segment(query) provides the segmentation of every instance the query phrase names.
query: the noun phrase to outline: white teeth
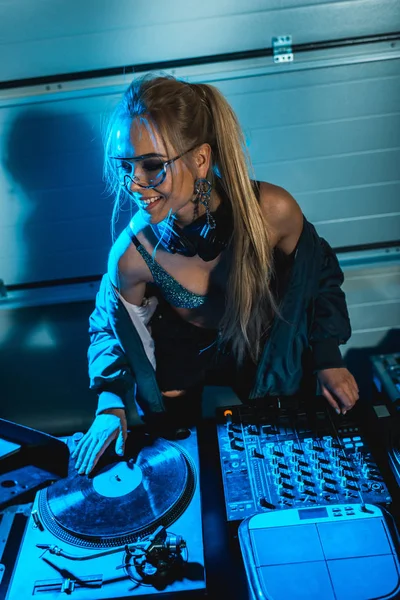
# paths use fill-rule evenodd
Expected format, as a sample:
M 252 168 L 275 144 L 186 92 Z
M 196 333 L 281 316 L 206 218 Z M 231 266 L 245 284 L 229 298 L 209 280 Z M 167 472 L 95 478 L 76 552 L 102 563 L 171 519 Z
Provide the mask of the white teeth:
M 142 202 L 140 203 L 147 206 L 148 205 L 151 203 L 153 203 L 157 200 L 161 198 L 161 196 L 157 196 L 148 199 L 139 201 Z

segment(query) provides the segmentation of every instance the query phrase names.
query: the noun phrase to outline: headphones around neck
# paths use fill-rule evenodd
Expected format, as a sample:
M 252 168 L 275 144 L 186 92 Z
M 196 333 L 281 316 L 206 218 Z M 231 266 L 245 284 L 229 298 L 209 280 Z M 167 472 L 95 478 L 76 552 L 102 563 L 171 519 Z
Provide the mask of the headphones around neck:
M 230 202 L 225 196 L 225 194 L 221 193 L 222 200 L 216 211 L 211 213 L 212 216 L 215 221 L 215 227 L 211 228 L 208 223 L 207 214 L 202 215 L 184 227 L 180 227 L 172 218 L 172 223 L 169 219 L 159 224 L 152 227 L 160 241 L 160 243 L 169 253 L 177 253 L 187 257 L 192 257 L 197 254 L 206 262 L 213 260 L 226 248 L 231 238 L 233 231 L 233 217 Z

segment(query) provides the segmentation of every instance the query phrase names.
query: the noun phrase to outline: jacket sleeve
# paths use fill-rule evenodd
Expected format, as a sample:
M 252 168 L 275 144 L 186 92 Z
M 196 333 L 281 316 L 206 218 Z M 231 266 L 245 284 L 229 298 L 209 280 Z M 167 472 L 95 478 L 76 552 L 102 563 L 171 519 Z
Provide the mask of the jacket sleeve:
M 134 376 L 122 348 L 113 331 L 105 304 L 102 285 L 96 299 L 96 306 L 89 319 L 89 327 L 90 343 L 88 351 L 88 359 L 90 388 L 98 392 L 99 396 L 97 415 L 107 409 L 114 408 L 125 408 L 129 398 L 133 398 L 135 386 Z
M 346 343 L 352 334 L 345 296 L 341 287 L 344 277 L 337 258 L 329 244 L 322 238 L 317 237 L 320 251 L 320 266 L 317 289 L 313 301 L 313 314 L 309 339 L 312 350 L 314 371 L 344 366 L 344 362 L 338 345 Z

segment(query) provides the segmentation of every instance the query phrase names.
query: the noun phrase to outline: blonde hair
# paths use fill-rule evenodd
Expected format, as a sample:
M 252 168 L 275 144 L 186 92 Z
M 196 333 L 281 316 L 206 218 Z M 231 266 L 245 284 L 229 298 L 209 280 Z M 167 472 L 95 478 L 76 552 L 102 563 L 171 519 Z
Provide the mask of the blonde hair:
M 109 157 L 113 155 L 114 128 L 123 119 L 143 116 L 156 126 L 163 140 L 167 140 L 179 154 L 191 147 L 208 142 L 212 150 L 212 170 L 220 181 L 231 204 L 234 225 L 230 246 L 232 250 L 232 259 L 227 287 L 225 312 L 220 323 L 220 339 L 222 345 L 229 344 L 238 363 L 242 363 L 247 353 L 256 362 L 260 355 L 262 339 L 278 310 L 270 286 L 272 271 L 272 250 L 268 226 L 260 207 L 254 183 L 250 180 L 249 172 L 251 168 L 242 131 L 232 108 L 222 94 L 213 86 L 206 84 L 189 84 L 171 77 L 145 77 L 133 82 L 126 91 L 109 124 L 105 142 L 105 160 L 104 173 L 109 188 L 116 196 L 112 220 L 114 225 L 123 201 L 120 184 L 115 172 L 115 167 Z

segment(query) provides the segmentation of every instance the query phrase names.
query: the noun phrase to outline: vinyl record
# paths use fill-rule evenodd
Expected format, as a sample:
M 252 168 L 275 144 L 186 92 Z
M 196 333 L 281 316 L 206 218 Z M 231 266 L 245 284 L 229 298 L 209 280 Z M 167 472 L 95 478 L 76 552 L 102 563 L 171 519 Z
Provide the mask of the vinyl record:
M 81 476 L 73 469 L 68 478 L 59 481 L 47 489 L 40 492 L 39 505 L 39 512 L 45 526 L 58 537 L 76 545 L 101 547 L 118 545 L 131 542 L 150 533 L 160 525 L 167 527 L 181 515 L 188 505 L 194 492 L 196 474 L 194 466 L 189 456 L 177 444 L 158 438 L 151 445 L 143 447 L 135 460 L 115 462 L 105 467 L 92 478 Z

